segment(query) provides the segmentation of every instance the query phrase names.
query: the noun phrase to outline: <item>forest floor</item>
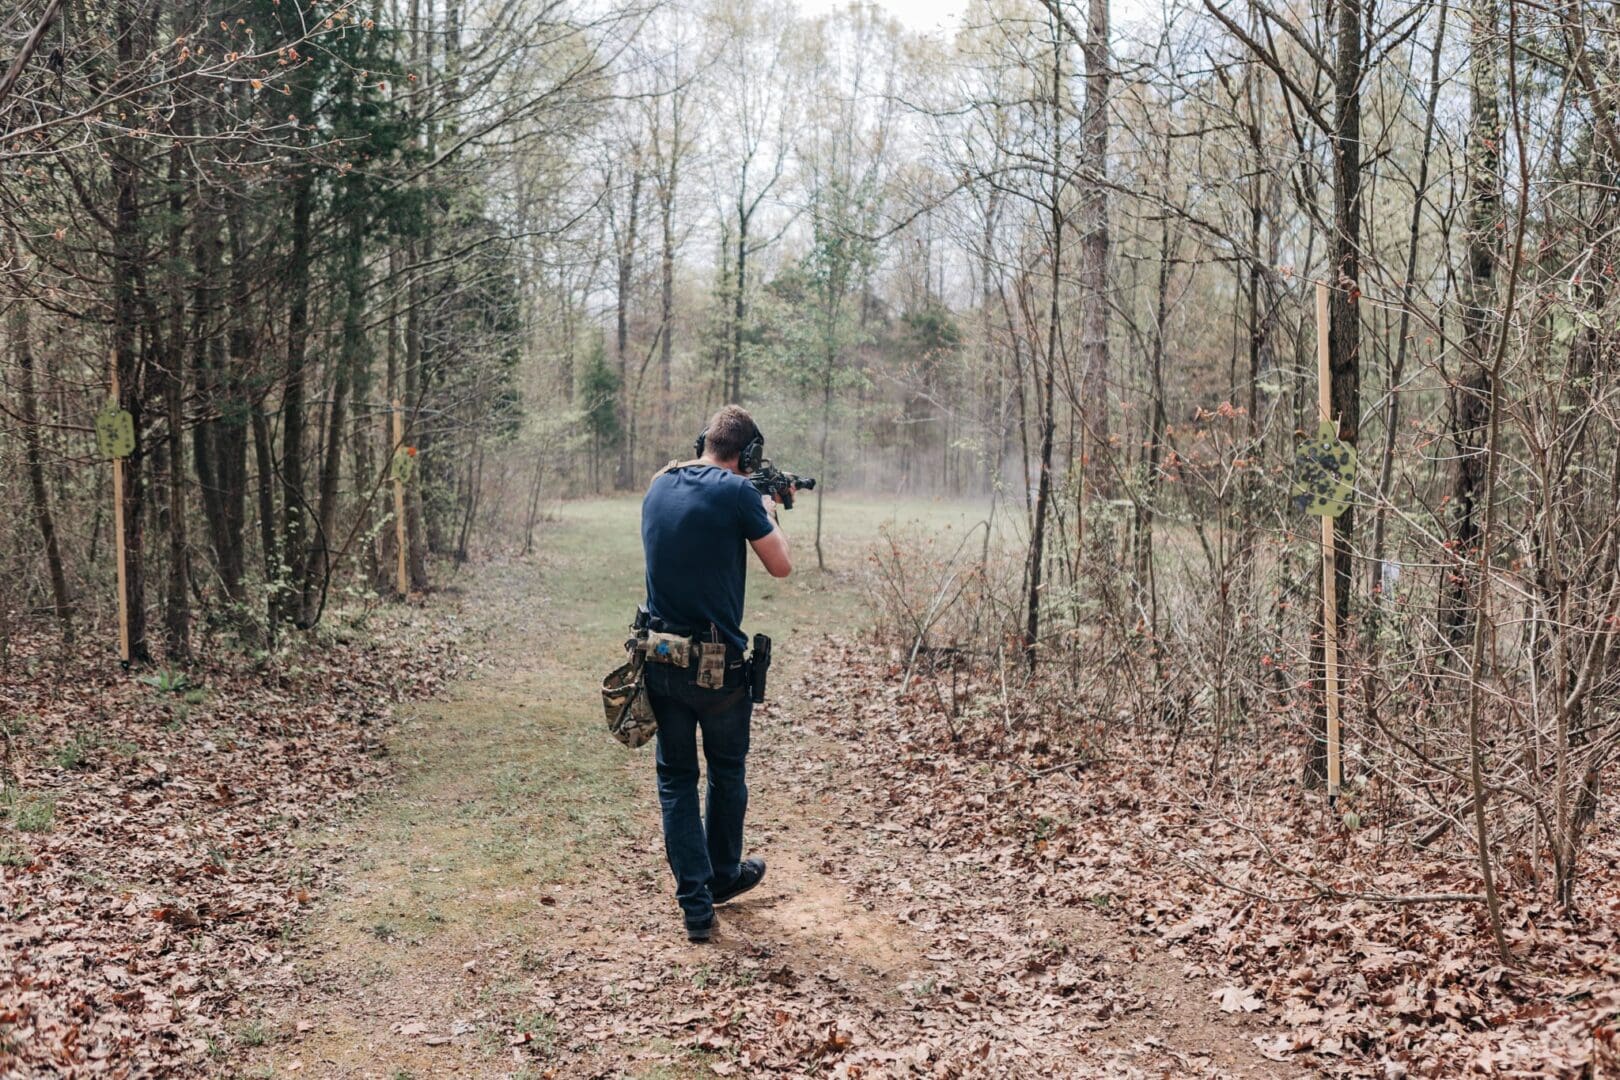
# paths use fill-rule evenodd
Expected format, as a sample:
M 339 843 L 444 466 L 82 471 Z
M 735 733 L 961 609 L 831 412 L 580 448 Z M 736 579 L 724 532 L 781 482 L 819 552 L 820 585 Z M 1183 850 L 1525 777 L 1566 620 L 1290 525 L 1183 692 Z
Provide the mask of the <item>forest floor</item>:
M 211 1071 L 245 1077 L 684 1077 L 774 1074 L 832 1076 L 1300 1076 L 1305 1070 L 1257 1051 L 1266 1025 L 1193 962 L 1130 929 L 1101 903 L 1054 907 L 1005 884 L 990 852 L 952 852 L 893 818 L 894 794 L 852 740 L 814 718 L 829 675 L 811 670 L 812 657 L 837 656 L 826 635 L 855 633 L 864 620 L 856 569 L 884 521 L 913 518 L 932 530 L 962 529 L 971 508 L 929 503 L 829 503 L 830 574 L 815 571 L 809 506 L 787 517 L 800 573 L 782 582 L 751 573 L 748 626 L 776 639 L 772 702 L 755 713 L 748 850 L 769 860 L 762 887 L 723 909 L 715 943 L 686 942 L 662 850 L 650 748 L 629 753 L 603 731 L 597 692 L 641 589 L 636 502 L 613 500 L 565 505 L 534 558 L 496 561 L 472 571 L 460 609 L 485 644 L 476 669 L 435 700 L 407 708 L 386 741 L 404 775 L 339 834 L 339 871 L 285 951 L 294 975 L 285 993 L 259 994 Z

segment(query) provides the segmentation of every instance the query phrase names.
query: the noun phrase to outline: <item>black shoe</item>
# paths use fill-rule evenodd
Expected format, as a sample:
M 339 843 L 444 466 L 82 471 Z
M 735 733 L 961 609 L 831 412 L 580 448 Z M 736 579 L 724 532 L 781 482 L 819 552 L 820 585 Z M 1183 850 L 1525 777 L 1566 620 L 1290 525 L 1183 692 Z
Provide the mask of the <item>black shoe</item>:
M 686 927 L 687 935 L 690 942 L 698 943 L 707 942 L 711 939 L 714 929 L 716 920 L 712 917 L 704 924 L 696 924 L 688 923 Z
M 766 871 L 766 864 L 762 858 L 751 858 L 742 861 L 737 878 L 727 886 L 711 889 L 712 901 L 715 905 L 723 904 L 752 889 L 762 881 Z

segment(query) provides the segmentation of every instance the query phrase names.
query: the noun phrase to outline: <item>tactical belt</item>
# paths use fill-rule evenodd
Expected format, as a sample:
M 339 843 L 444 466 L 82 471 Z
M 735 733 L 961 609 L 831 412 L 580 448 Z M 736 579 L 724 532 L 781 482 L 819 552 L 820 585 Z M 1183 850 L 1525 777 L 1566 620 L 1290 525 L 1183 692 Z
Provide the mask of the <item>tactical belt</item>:
M 719 630 L 711 623 L 705 635 L 696 635 L 651 617 L 644 606 L 639 608 L 631 628 L 633 636 L 624 644 L 646 662 L 687 670 L 693 683 L 702 688 L 718 690 L 749 686 L 755 703 L 764 702 L 767 676 L 771 661 L 771 641 L 763 634 L 755 634 L 752 655 L 747 657 L 740 649 L 720 640 Z
M 648 662 L 690 670 L 695 684 L 706 689 L 720 689 L 742 685 L 747 681 L 746 662 L 740 650 L 721 641 L 707 640 L 687 634 L 648 628 L 638 634 L 636 645 Z M 708 638 L 718 638 L 718 631 L 711 626 Z

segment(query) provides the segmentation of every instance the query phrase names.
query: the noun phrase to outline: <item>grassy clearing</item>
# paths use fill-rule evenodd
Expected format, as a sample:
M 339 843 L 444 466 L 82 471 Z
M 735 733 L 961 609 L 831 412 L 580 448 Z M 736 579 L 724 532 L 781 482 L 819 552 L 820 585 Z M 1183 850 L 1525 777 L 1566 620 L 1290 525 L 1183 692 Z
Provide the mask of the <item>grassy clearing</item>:
M 643 588 L 638 498 L 617 498 L 565 505 L 534 558 L 495 562 L 467 572 L 463 602 L 485 627 L 488 664 L 445 697 L 408 711 L 389 746 L 408 769 L 398 793 L 378 802 L 358 826 L 351 853 L 349 887 L 308 927 L 307 973 L 314 982 L 338 977 L 362 995 L 324 1030 L 296 1037 L 291 1013 L 282 1017 L 257 1066 L 326 1059 L 368 1073 L 430 1075 L 445 1062 L 411 1040 L 386 1036 L 391 1018 L 408 1015 L 447 1017 L 488 1010 L 479 1034 L 436 1054 L 457 1053 L 474 1073 L 512 1064 L 503 1034 L 528 1029 L 539 1053 L 556 1037 L 555 1023 L 518 993 L 528 972 L 554 958 L 547 921 L 565 909 L 545 907 L 552 894 L 609 875 L 661 890 L 663 870 L 654 857 L 608 868 L 610 856 L 647 831 L 655 809 L 650 753 L 628 754 L 602 731 L 597 680 L 614 661 Z M 944 531 L 965 529 L 984 515 L 981 508 L 921 500 L 832 499 L 824 519 L 828 574 L 815 570 L 813 501 L 783 516 L 800 572 L 782 582 L 750 567 L 747 629 L 772 635 L 779 654 L 790 666 L 817 635 L 865 625 L 859 580 L 867 550 L 887 523 Z M 690 1075 L 706 1071 L 707 1055 L 682 1052 L 680 1068 L 645 1075 Z M 389 1047 L 380 1061 L 355 1034 L 367 1027 Z M 474 975 L 462 971 L 468 957 L 485 957 Z

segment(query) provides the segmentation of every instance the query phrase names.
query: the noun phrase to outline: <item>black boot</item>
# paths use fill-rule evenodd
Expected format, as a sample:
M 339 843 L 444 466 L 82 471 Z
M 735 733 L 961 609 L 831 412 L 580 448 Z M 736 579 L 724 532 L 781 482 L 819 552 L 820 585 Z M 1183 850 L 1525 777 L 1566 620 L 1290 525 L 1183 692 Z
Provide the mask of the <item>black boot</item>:
M 763 859 L 756 858 L 742 860 L 737 878 L 726 886 L 714 887 L 711 891 L 714 905 L 723 904 L 750 890 L 759 884 L 765 875 L 766 865 Z

